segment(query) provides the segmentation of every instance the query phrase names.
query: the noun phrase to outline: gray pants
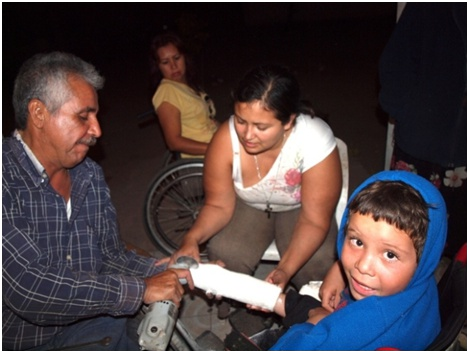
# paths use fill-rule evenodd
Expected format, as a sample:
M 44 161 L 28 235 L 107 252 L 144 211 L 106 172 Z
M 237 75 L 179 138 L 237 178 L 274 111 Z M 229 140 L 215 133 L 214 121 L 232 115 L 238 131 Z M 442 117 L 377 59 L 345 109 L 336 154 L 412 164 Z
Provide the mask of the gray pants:
M 253 208 L 238 199 L 232 219 L 224 229 L 209 240 L 208 247 L 208 255 L 210 260 L 221 259 L 229 270 L 252 275 L 257 267 L 265 251 L 274 239 L 281 257 L 286 250 L 290 242 L 301 209 L 284 212 L 271 213 L 270 220 L 265 212 Z M 313 280 L 322 280 L 336 258 L 336 248 L 337 226 L 334 217 L 327 238 L 311 259 L 300 269 L 291 280 L 297 289 Z

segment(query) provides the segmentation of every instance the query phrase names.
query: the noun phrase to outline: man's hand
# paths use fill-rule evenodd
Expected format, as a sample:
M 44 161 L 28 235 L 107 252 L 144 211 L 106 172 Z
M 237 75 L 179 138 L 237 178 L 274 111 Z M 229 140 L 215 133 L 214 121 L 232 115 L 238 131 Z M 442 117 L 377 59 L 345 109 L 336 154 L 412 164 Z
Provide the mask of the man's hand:
M 146 285 L 146 289 L 144 294 L 143 301 L 146 304 L 150 304 L 157 301 L 166 300 L 170 300 L 179 306 L 184 293 L 184 289 L 179 280 L 183 278 L 186 279 L 190 289 L 194 289 L 193 281 L 189 269 L 168 269 L 168 270 L 148 278 L 144 279 Z

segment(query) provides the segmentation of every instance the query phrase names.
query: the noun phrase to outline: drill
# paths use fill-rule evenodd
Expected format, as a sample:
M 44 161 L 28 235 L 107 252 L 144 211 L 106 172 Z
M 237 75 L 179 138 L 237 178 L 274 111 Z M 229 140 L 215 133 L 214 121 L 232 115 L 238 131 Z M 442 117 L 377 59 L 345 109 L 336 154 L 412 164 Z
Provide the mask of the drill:
M 149 305 L 144 317 L 140 323 L 137 332 L 139 336 L 139 344 L 142 350 L 147 350 L 164 351 L 169 344 L 175 325 L 178 315 L 178 307 L 171 301 L 165 300 L 153 303 Z M 186 256 L 182 256 L 177 259 L 175 264 L 169 267 L 172 268 L 180 268 L 184 269 L 197 268 L 198 264 L 193 258 Z M 185 284 L 188 282 L 184 279 L 180 279 L 181 284 Z

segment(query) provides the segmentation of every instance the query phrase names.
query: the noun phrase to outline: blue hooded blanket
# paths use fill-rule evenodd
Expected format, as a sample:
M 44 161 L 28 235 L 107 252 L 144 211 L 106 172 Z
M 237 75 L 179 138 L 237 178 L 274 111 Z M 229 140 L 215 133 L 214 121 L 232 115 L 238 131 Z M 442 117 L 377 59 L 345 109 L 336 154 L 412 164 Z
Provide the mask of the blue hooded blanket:
M 350 197 L 349 204 L 359 191 L 372 182 L 380 180 L 403 181 L 418 191 L 430 207 L 428 232 L 422 255 L 415 273 L 405 290 L 391 296 L 381 297 L 375 296 L 356 301 L 331 314 L 315 325 L 308 323 L 294 325 L 281 337 L 271 350 L 374 350 L 386 347 L 391 347 L 401 350 L 423 350 L 433 341 L 441 329 L 437 288 L 434 272 L 439 263 L 446 239 L 447 224 L 445 203 L 439 191 L 428 181 L 414 174 L 403 171 L 385 171 L 374 175 L 361 184 Z M 348 217 L 348 205 L 343 216 L 337 242 L 338 254 L 341 254 L 344 240 L 344 230 Z

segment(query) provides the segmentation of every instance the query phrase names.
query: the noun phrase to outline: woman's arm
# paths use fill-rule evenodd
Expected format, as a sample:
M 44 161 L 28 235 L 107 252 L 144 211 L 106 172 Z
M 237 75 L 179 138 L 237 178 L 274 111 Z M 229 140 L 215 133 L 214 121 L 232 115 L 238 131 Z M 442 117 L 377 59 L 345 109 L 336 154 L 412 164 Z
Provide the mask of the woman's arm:
M 184 255 L 191 256 L 199 260 L 200 256 L 198 249 L 198 245 L 204 243 L 223 228 L 230 220 L 234 211 L 236 200 L 236 196 L 233 184 L 232 175 L 232 154 L 231 139 L 226 121 L 215 134 L 208 148 L 204 164 L 204 180 L 205 202 L 194 224 L 185 236 L 180 249 L 173 254 L 171 261 L 174 261 L 178 257 Z
M 199 142 L 182 136 L 181 119 L 181 114 L 179 109 L 175 106 L 167 102 L 163 102 L 156 111 L 160 124 L 162 128 L 166 144 L 171 151 L 175 151 L 192 155 L 205 155 L 209 143 Z
M 323 161 L 303 173 L 302 177 L 301 194 L 302 205 L 299 217 L 290 244 L 275 270 L 268 275 L 267 280 L 284 287 L 294 274 L 306 263 L 322 244 L 328 233 L 333 214 L 339 198 L 342 182 L 341 166 L 337 147 Z

